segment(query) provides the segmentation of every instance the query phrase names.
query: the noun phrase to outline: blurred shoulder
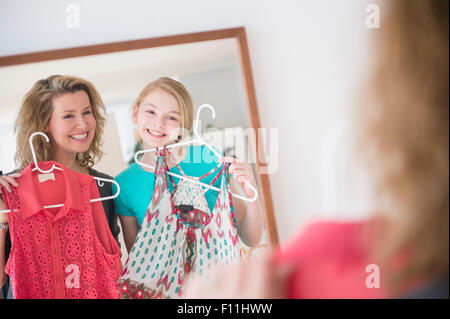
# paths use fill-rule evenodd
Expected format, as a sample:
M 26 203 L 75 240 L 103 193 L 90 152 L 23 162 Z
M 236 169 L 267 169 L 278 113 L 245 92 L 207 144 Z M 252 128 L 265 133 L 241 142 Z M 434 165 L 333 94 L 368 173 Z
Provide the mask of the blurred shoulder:
M 368 241 L 367 235 L 369 235 L 372 224 L 371 220 L 352 222 L 326 221 L 312 222 L 298 232 L 282 247 L 281 254 L 286 258 L 292 260 L 310 260 L 326 258 L 347 258 L 361 255 L 367 247 Z

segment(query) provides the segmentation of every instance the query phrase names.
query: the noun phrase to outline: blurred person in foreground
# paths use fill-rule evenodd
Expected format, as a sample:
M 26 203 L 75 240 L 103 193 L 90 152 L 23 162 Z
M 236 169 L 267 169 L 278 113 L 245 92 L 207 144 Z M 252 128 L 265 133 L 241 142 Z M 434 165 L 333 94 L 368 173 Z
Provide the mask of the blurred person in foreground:
M 397 0 L 382 2 L 380 29 L 374 30 L 373 55 L 369 78 L 363 90 L 355 113 L 357 132 L 355 147 L 361 160 L 366 162 L 374 180 L 380 211 L 364 222 L 321 222 L 310 225 L 281 248 L 269 255 L 249 263 L 219 269 L 208 281 L 191 278 L 185 289 L 185 298 L 449 298 L 449 292 L 449 43 L 449 1 Z

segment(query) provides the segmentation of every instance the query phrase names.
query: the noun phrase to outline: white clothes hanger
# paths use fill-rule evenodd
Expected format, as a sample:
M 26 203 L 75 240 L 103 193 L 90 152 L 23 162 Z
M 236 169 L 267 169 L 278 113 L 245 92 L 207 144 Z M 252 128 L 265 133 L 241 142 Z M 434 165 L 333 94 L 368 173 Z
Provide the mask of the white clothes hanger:
M 39 166 L 37 160 L 35 151 L 32 142 L 33 138 L 37 135 L 41 135 L 45 138 L 46 142 L 49 142 L 49 138 L 45 133 L 39 132 L 35 132 L 30 136 L 29 141 L 33 159 L 35 166 L 31 171 L 39 171 L 40 173 L 47 174 L 51 173 L 54 169 L 62 171 L 63 169 L 59 167 L 54 164 L 49 170 L 42 170 Z M 116 198 L 120 193 L 120 186 L 116 181 L 99 177 L 93 177 L 98 183 L 100 187 L 104 185 L 102 182 L 110 182 L 115 184 L 117 188 L 117 193 L 110 196 L 97 198 L 95 199 L 91 199 L 90 202 L 94 202 L 107 200 Z M 44 208 L 55 208 L 64 206 L 64 204 L 57 204 L 53 205 L 42 206 Z M 10 213 L 12 210 L 0 210 L 0 213 Z
M 211 110 L 213 120 L 215 117 L 215 110 L 211 105 L 207 104 L 202 104 L 197 111 L 196 118 L 194 124 L 194 134 L 197 138 L 192 140 L 168 145 L 165 148 L 167 149 L 186 145 L 198 143 L 207 147 L 221 160 L 224 156 L 218 152 L 211 146 L 203 140 L 198 132 L 199 116 L 203 108 L 207 108 Z M 186 180 L 193 183 L 216 191 L 220 191 L 219 188 L 206 184 L 190 178 L 185 177 L 181 175 L 167 171 L 166 173 L 181 179 Z M 255 201 L 258 197 L 258 190 L 245 180 L 245 184 L 252 190 L 254 194 L 252 198 L 248 198 L 237 194 L 231 193 L 231 195 L 244 201 L 251 202 Z M 159 149 L 163 149 L 162 147 L 160 148 L 156 147 L 151 149 L 143 150 L 136 152 L 134 156 L 135 162 L 140 165 L 152 169 L 154 172 L 155 167 L 151 165 L 143 163 L 138 160 L 138 155 L 149 152 L 154 152 Z

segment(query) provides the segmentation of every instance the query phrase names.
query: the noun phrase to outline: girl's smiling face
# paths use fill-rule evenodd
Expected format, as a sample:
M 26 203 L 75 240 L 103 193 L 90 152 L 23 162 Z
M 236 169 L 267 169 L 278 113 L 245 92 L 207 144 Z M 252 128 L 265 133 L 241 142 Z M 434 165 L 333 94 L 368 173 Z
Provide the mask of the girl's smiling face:
M 168 144 L 176 140 L 179 134 L 181 126 L 181 119 L 180 108 L 176 98 L 171 94 L 157 87 L 146 95 L 139 105 L 134 105 L 132 112 L 132 117 L 133 121 L 137 126 L 137 130 L 146 148 L 153 147 L 160 147 Z
M 95 134 L 96 121 L 92 113 L 89 97 L 86 92 L 81 90 L 73 93 L 66 93 L 56 96 L 52 100 L 53 111 L 49 122 L 44 131 L 50 134 L 52 144 L 54 148 L 55 156 L 60 155 L 74 155 L 88 151 Z

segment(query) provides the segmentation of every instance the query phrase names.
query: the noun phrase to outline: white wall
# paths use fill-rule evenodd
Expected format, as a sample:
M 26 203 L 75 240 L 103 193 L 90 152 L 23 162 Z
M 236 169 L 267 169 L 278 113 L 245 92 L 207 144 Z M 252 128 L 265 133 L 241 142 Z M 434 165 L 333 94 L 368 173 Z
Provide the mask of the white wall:
M 0 170 L 5 174 L 10 172 L 15 169 L 13 158 L 16 148 L 16 140 L 13 131 L 13 123 L 4 124 L 0 125 Z
M 54 0 L 27 1 L 23 0 L 2 0 L 0 4 L 0 55 L 7 55 L 110 42 L 242 26 L 246 27 L 261 122 L 262 127 L 279 128 L 279 169 L 270 178 L 280 238 L 283 242 L 301 225 L 311 219 L 324 216 L 334 208 L 322 204 L 323 190 L 321 167 L 321 148 L 324 138 L 334 134 L 329 128 L 335 127 L 340 120 L 348 117 L 348 107 L 352 102 L 352 95 L 361 66 L 368 31 L 364 25 L 365 13 L 365 2 L 357 0 L 333 1 L 314 0 L 306 1 L 234 0 L 222 1 L 202 0 L 154 1 L 72 0 L 68 1 Z M 65 25 L 65 8 L 71 2 L 80 7 L 80 29 L 68 29 Z M 344 206 L 350 207 L 355 204 L 347 202 Z
M 247 107 L 243 80 L 241 74 L 241 70 L 239 66 L 231 66 L 218 69 L 201 72 L 193 74 L 179 75 L 179 81 L 185 86 L 192 96 L 195 114 L 199 106 L 206 103 L 212 105 L 216 111 L 216 117 L 209 121 L 205 119 L 201 122 L 203 130 L 209 124 L 213 124 L 214 127 L 223 128 L 240 126 L 243 127 L 250 127 L 250 122 L 247 115 Z

